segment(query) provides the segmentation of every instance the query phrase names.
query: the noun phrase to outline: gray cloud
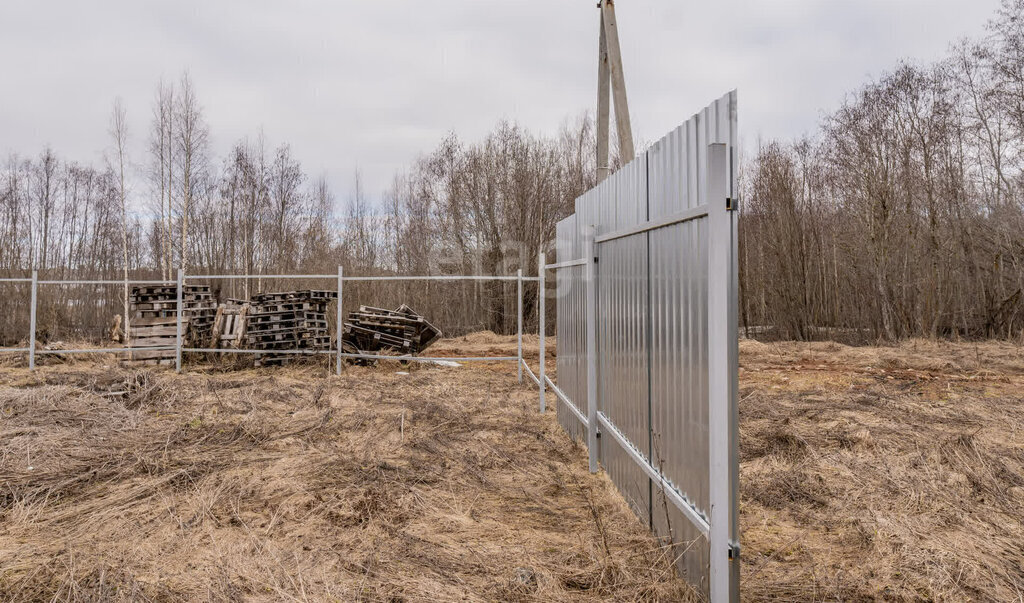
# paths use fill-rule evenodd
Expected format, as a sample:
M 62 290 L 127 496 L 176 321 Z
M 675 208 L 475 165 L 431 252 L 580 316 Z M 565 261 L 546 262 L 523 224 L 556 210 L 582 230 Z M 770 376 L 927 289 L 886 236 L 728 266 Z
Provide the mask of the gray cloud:
M 593 0 L 484 0 L 284 2 L 230 0 L 158 3 L 120 0 L 97 3 L 55 0 L 50 2 L 7 2 L 0 6 L 0 151 L 33 155 L 49 143 L 64 157 L 97 164 L 107 143 L 107 121 L 114 96 L 125 99 L 132 131 L 134 160 L 142 163 L 154 89 L 160 78 L 175 79 L 184 68 L 191 72 L 209 122 L 214 155 L 221 157 L 235 140 L 263 132 L 269 145 L 288 141 L 311 175 L 325 174 L 343 199 L 358 165 L 372 192 L 387 186 L 392 175 L 452 130 L 468 140 L 482 136 L 500 118 L 514 119 L 534 131 L 554 131 L 564 118 L 594 107 L 598 11 Z M 900 57 L 926 62 L 942 56 L 950 42 L 964 36 L 977 36 L 998 5 L 998 0 L 774 0 L 705 2 L 620 0 L 617 5 L 634 124 L 641 138 L 652 141 L 729 88 L 739 88 L 742 138 L 750 145 L 760 137 L 790 137 L 814 130 L 821 116 L 866 79 L 892 67 Z

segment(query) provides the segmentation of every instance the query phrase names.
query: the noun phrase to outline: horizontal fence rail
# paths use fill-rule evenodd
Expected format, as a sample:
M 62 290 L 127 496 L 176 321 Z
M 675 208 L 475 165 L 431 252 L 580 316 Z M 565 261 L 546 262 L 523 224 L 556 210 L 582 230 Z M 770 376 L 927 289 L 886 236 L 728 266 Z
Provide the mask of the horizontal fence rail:
M 595 242 L 599 244 L 608 242 L 627 237 L 636 235 L 701 218 L 708 216 L 708 205 L 702 205 L 659 219 L 650 221 L 617 231 L 595 237 Z
M 597 415 L 600 426 L 605 430 L 601 433 L 609 433 L 640 468 L 663 489 L 666 496 L 701 532 L 705 537 L 710 536 L 710 525 L 705 514 L 701 511 L 684 495 L 656 468 L 651 465 L 644 456 L 628 438 L 604 413 L 599 411 Z
M 175 346 L 162 346 L 158 347 L 132 348 L 130 347 L 116 348 L 96 348 L 62 349 L 38 349 L 34 352 L 38 355 L 86 354 L 95 353 L 101 353 L 105 354 L 114 353 L 120 353 L 152 351 L 172 351 L 178 348 Z
M 582 259 L 575 260 L 571 260 L 558 263 L 544 265 L 545 270 L 556 270 L 565 268 L 569 268 L 578 266 L 582 266 L 586 264 L 586 259 Z
M 132 285 L 174 285 L 177 281 L 149 280 L 117 280 L 109 279 L 107 280 L 41 280 L 37 281 L 39 285 L 121 285 L 127 284 Z

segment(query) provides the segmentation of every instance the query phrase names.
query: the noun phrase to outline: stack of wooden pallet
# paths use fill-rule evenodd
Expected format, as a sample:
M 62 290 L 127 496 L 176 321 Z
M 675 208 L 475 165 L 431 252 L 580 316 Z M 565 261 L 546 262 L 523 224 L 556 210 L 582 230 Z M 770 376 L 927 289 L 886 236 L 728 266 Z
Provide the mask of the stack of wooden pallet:
M 186 286 L 183 302 L 184 307 L 183 326 L 187 323 L 186 336 L 186 346 L 200 348 L 208 347 L 212 340 L 212 334 L 218 306 L 209 291 L 209 286 L 199 287 Z M 200 293 L 190 293 L 189 289 L 205 289 Z
M 327 321 L 327 304 L 338 297 L 335 291 L 306 290 L 288 292 L 259 294 L 252 298 L 245 328 L 245 334 L 249 349 L 267 350 L 266 354 L 255 354 L 255 365 L 260 366 L 285 364 L 296 358 L 296 354 L 277 353 L 273 351 L 299 350 L 313 354 L 320 350 L 329 350 L 331 342 Z
M 395 310 L 391 310 L 367 306 L 360 306 L 359 310 L 350 312 L 344 325 L 343 341 L 364 353 L 419 354 L 441 336 L 441 332 L 408 306 L 403 304 Z
M 157 286 L 137 286 L 132 288 L 130 303 L 132 314 L 130 321 L 129 348 L 175 348 L 177 335 L 177 285 L 161 285 Z M 184 309 L 182 320 L 182 331 L 187 343 L 200 341 L 204 334 L 209 335 L 216 309 L 209 286 L 185 286 L 182 297 Z M 133 351 L 125 362 L 133 364 L 173 364 L 176 353 L 174 349 L 156 349 L 150 350 Z

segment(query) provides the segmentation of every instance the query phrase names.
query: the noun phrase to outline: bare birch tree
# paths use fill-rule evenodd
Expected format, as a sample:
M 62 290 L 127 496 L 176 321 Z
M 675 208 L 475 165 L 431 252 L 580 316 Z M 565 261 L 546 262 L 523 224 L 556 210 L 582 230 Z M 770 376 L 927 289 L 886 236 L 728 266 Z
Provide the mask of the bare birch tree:
M 121 209 L 122 234 L 123 272 L 124 281 L 123 288 L 123 330 L 126 340 L 130 332 L 129 295 L 129 228 L 125 174 L 126 156 L 126 146 L 128 133 L 125 108 L 121 99 L 117 98 L 114 102 L 109 132 L 112 138 L 117 163 L 118 183 L 118 193 Z
M 177 122 L 177 137 L 176 141 L 181 157 L 181 178 L 182 182 L 180 259 L 179 268 L 187 270 L 189 261 L 188 248 L 189 220 L 197 185 L 205 168 L 205 156 L 208 132 L 190 75 L 186 72 L 181 76 L 179 93 L 173 121 Z

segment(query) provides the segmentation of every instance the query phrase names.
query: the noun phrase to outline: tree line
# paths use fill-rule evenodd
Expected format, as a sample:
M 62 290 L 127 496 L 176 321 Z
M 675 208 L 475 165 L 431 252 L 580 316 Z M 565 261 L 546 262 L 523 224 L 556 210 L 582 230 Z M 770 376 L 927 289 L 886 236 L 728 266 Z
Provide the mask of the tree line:
M 334 274 L 340 264 L 351 275 L 444 274 L 535 274 L 538 248 L 554 236 L 554 223 L 572 211 L 574 199 L 594 184 L 594 127 L 588 115 L 566 121 L 556 136 L 537 135 L 513 123 L 501 122 L 482 141 L 469 143 L 452 134 L 394 178 L 379 200 L 370 199 L 358 173 L 344 203 L 339 203 L 324 177 L 310 177 L 286 143 L 270 149 L 261 135 L 237 141 L 224 158 L 215 158 L 209 147 L 209 132 L 194 84 L 186 72 L 177 82 L 159 82 L 153 97 L 145 158 L 126 158 L 128 138 L 124 106 L 116 100 L 110 118 L 110 147 L 105 165 L 98 168 L 63 159 L 48 147 L 35 157 L 8 156 L 0 183 L 0 276 L 22 277 L 35 267 L 43 279 L 175 279 L 178 266 L 193 274 L 233 274 L 260 277 L 249 280 L 219 280 L 211 283 L 222 298 L 246 298 L 261 290 L 304 287 L 334 288 L 333 281 L 294 282 L 261 276 L 282 274 Z M 376 305 L 409 303 L 451 333 L 483 329 L 511 332 L 516 320 L 514 283 L 487 282 L 454 284 L 412 282 L 388 284 L 351 283 L 346 291 L 346 309 L 361 303 Z M 42 338 L 101 337 L 116 314 L 126 312 L 124 287 L 50 286 L 40 289 L 39 331 Z M 0 301 L 0 326 L 4 346 L 24 338 L 27 328 L 26 285 L 8 285 Z M 125 166 L 137 166 L 146 190 L 128 191 Z M 529 320 L 535 321 L 536 292 L 532 285 L 527 293 Z
M 536 273 L 537 251 L 553 239 L 555 223 L 573 212 L 575 198 L 596 184 L 595 126 L 589 114 L 566 120 L 554 135 L 536 134 L 505 120 L 479 141 L 464 141 L 452 133 L 400 173 L 376 200 L 367 193 L 358 172 L 342 203 L 322 176 L 310 177 L 287 144 L 270 146 L 261 134 L 237 141 L 222 158 L 209 149 L 209 128 L 193 81 L 185 73 L 176 81 L 157 84 L 151 105 L 145 157 L 127 157 L 125 107 L 116 101 L 111 112 L 108 160 L 99 168 L 63 159 L 48 147 L 34 157 L 8 156 L 0 180 L 0 276 L 23 276 L 34 266 L 47 278 L 173 278 L 179 265 L 190 273 L 256 275 L 257 280 L 212 282 L 222 297 L 246 298 L 257 291 L 301 287 L 333 288 L 333 283 L 276 281 L 260 275 L 299 273 L 333 274 L 339 264 L 351 275 Z M 925 65 L 903 63 L 849 95 L 813 135 L 794 141 L 764 141 L 740 162 L 740 320 L 749 336 L 792 339 L 894 340 L 906 337 L 1018 337 L 1024 324 L 1024 0 L 1005 0 L 981 39 L 957 42 L 943 60 Z M 453 334 L 482 329 L 508 333 L 515 327 L 515 283 L 371 283 L 346 284 L 346 306 L 409 303 Z M 125 303 L 122 287 L 41 288 L 39 325 L 43 337 L 99 336 Z M 0 345 L 23 339 L 27 323 L 27 288 L 8 284 L 0 298 Z M 528 286 L 525 307 L 528 324 L 535 324 L 536 291 Z M 128 190 L 125 169 L 140 172 L 144 190 Z
M 957 42 L 943 59 L 931 64 L 904 63 L 851 94 L 814 135 L 794 142 L 764 141 L 743 168 L 744 210 L 740 223 L 742 322 L 752 334 L 788 339 L 837 338 L 890 340 L 907 337 L 1024 337 L 1024 0 L 1005 0 L 981 39 Z

